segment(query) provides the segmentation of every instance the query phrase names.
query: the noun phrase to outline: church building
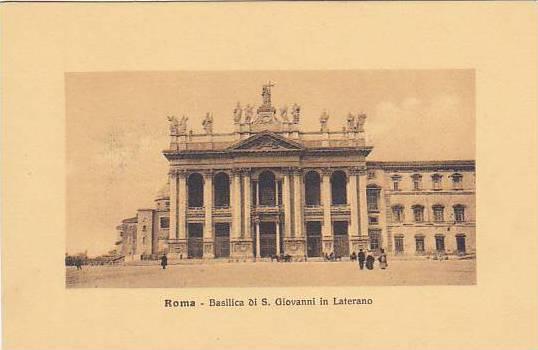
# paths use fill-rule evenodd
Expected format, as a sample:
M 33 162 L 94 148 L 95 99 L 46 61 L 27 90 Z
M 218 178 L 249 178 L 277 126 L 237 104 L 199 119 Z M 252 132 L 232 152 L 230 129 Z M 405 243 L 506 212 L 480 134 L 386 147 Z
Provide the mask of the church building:
M 425 255 L 438 253 L 463 255 L 475 253 L 475 162 L 471 160 L 392 162 L 367 161 L 367 157 L 374 147 L 366 142 L 364 126 L 366 114 L 348 115 L 342 130 L 328 131 L 326 111 L 319 118 L 319 131 L 307 132 L 300 131 L 301 107 L 296 104 L 276 110 L 271 101 L 272 83 L 267 83 L 262 90 L 262 103 L 256 110 L 250 105 L 243 107 L 238 103 L 233 112 L 234 133 L 213 132 L 213 115 L 208 113 L 203 122 L 204 134 L 187 133 L 188 118 L 169 117 L 171 144 L 162 153 L 169 163 L 168 183 L 157 193 L 154 208 L 139 209 L 136 217 L 125 219 L 117 228 L 119 233 L 118 250 L 128 260 L 155 258 L 167 254 L 168 258 L 222 259 L 242 261 L 267 258 L 284 254 L 296 260 L 320 257 L 332 253 L 340 257 L 346 257 L 360 249 L 378 252 L 383 248 L 388 254 Z

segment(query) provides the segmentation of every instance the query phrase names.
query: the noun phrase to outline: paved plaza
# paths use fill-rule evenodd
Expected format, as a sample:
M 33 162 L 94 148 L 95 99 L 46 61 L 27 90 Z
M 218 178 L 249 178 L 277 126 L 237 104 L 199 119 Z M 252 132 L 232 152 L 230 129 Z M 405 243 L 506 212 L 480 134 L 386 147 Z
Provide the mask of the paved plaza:
M 306 262 L 286 263 L 268 262 L 189 264 L 170 264 L 165 271 L 158 265 L 137 266 L 129 265 L 107 266 L 84 266 L 82 271 L 70 266 L 66 270 L 66 287 L 71 288 L 120 288 L 124 287 L 145 288 L 218 287 L 283 287 L 306 286 L 422 285 L 467 285 L 476 283 L 476 260 L 449 260 L 445 261 L 427 260 L 391 260 L 387 270 L 380 270 L 376 264 L 374 270 L 359 270 L 358 264 L 349 261 L 335 262 Z

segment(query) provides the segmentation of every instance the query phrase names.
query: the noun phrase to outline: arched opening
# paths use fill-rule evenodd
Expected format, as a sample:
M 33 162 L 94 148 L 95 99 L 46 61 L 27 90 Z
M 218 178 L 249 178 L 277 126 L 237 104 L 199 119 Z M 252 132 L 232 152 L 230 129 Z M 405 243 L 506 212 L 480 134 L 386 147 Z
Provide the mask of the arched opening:
M 321 179 L 319 174 L 315 171 L 308 171 L 305 176 L 305 201 L 306 205 L 319 206 L 321 201 L 320 194 L 320 189 Z
M 276 206 L 276 188 L 275 175 L 269 171 L 265 171 L 260 174 L 258 179 L 259 183 L 259 204 L 262 206 Z
M 332 174 L 331 179 L 332 203 L 334 205 L 347 204 L 346 192 L 347 178 L 345 172 L 341 171 L 336 171 Z
M 230 207 L 230 187 L 229 176 L 225 173 L 220 172 L 216 175 L 214 179 L 214 207 Z
M 192 173 L 188 178 L 187 184 L 188 188 L 188 206 L 191 208 L 202 207 L 204 206 L 203 199 L 204 184 L 202 175 L 198 173 Z

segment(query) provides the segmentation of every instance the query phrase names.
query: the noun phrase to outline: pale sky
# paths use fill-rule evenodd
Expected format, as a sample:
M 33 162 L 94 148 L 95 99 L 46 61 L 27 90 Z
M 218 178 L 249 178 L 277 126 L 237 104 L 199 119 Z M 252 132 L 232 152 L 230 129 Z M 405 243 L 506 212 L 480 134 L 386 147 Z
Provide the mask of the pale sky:
M 328 125 L 331 130 L 341 130 L 348 113 L 365 112 L 368 117 L 364 127 L 374 149 L 367 160 L 434 160 L 475 159 L 475 114 L 474 70 L 370 70 L 366 71 L 278 71 L 164 72 L 66 73 L 67 205 L 67 252 L 72 253 L 88 250 L 90 255 L 104 253 L 113 248 L 117 235 L 115 228 L 124 218 L 135 216 L 138 208 L 153 207 L 154 194 L 166 183 L 168 165 L 161 153 L 169 144 L 167 115 L 189 116 L 188 128 L 199 134 L 202 130 L 201 122 L 206 112 L 213 112 L 215 132 L 233 132 L 233 110 L 237 102 L 257 106 L 261 104 L 261 85 L 269 80 L 273 81 L 272 98 L 275 107 L 297 103 L 301 106 L 301 128 L 306 131 L 319 130 L 319 117 L 325 108 L 330 114 Z

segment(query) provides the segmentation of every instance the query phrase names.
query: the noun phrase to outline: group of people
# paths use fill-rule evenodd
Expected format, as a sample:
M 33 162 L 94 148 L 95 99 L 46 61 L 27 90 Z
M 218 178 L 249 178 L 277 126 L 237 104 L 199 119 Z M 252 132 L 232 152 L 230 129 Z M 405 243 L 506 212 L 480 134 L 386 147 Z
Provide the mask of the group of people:
M 369 270 L 373 270 L 375 261 L 375 258 L 370 251 L 366 254 L 361 248 L 359 252 L 356 256 L 354 251 L 351 256 L 351 260 L 358 260 L 359 267 L 362 271 L 365 267 Z M 387 257 L 383 249 L 381 248 L 380 255 L 377 260 L 379 261 L 379 267 L 382 269 L 386 269 L 388 265 L 387 261 Z

